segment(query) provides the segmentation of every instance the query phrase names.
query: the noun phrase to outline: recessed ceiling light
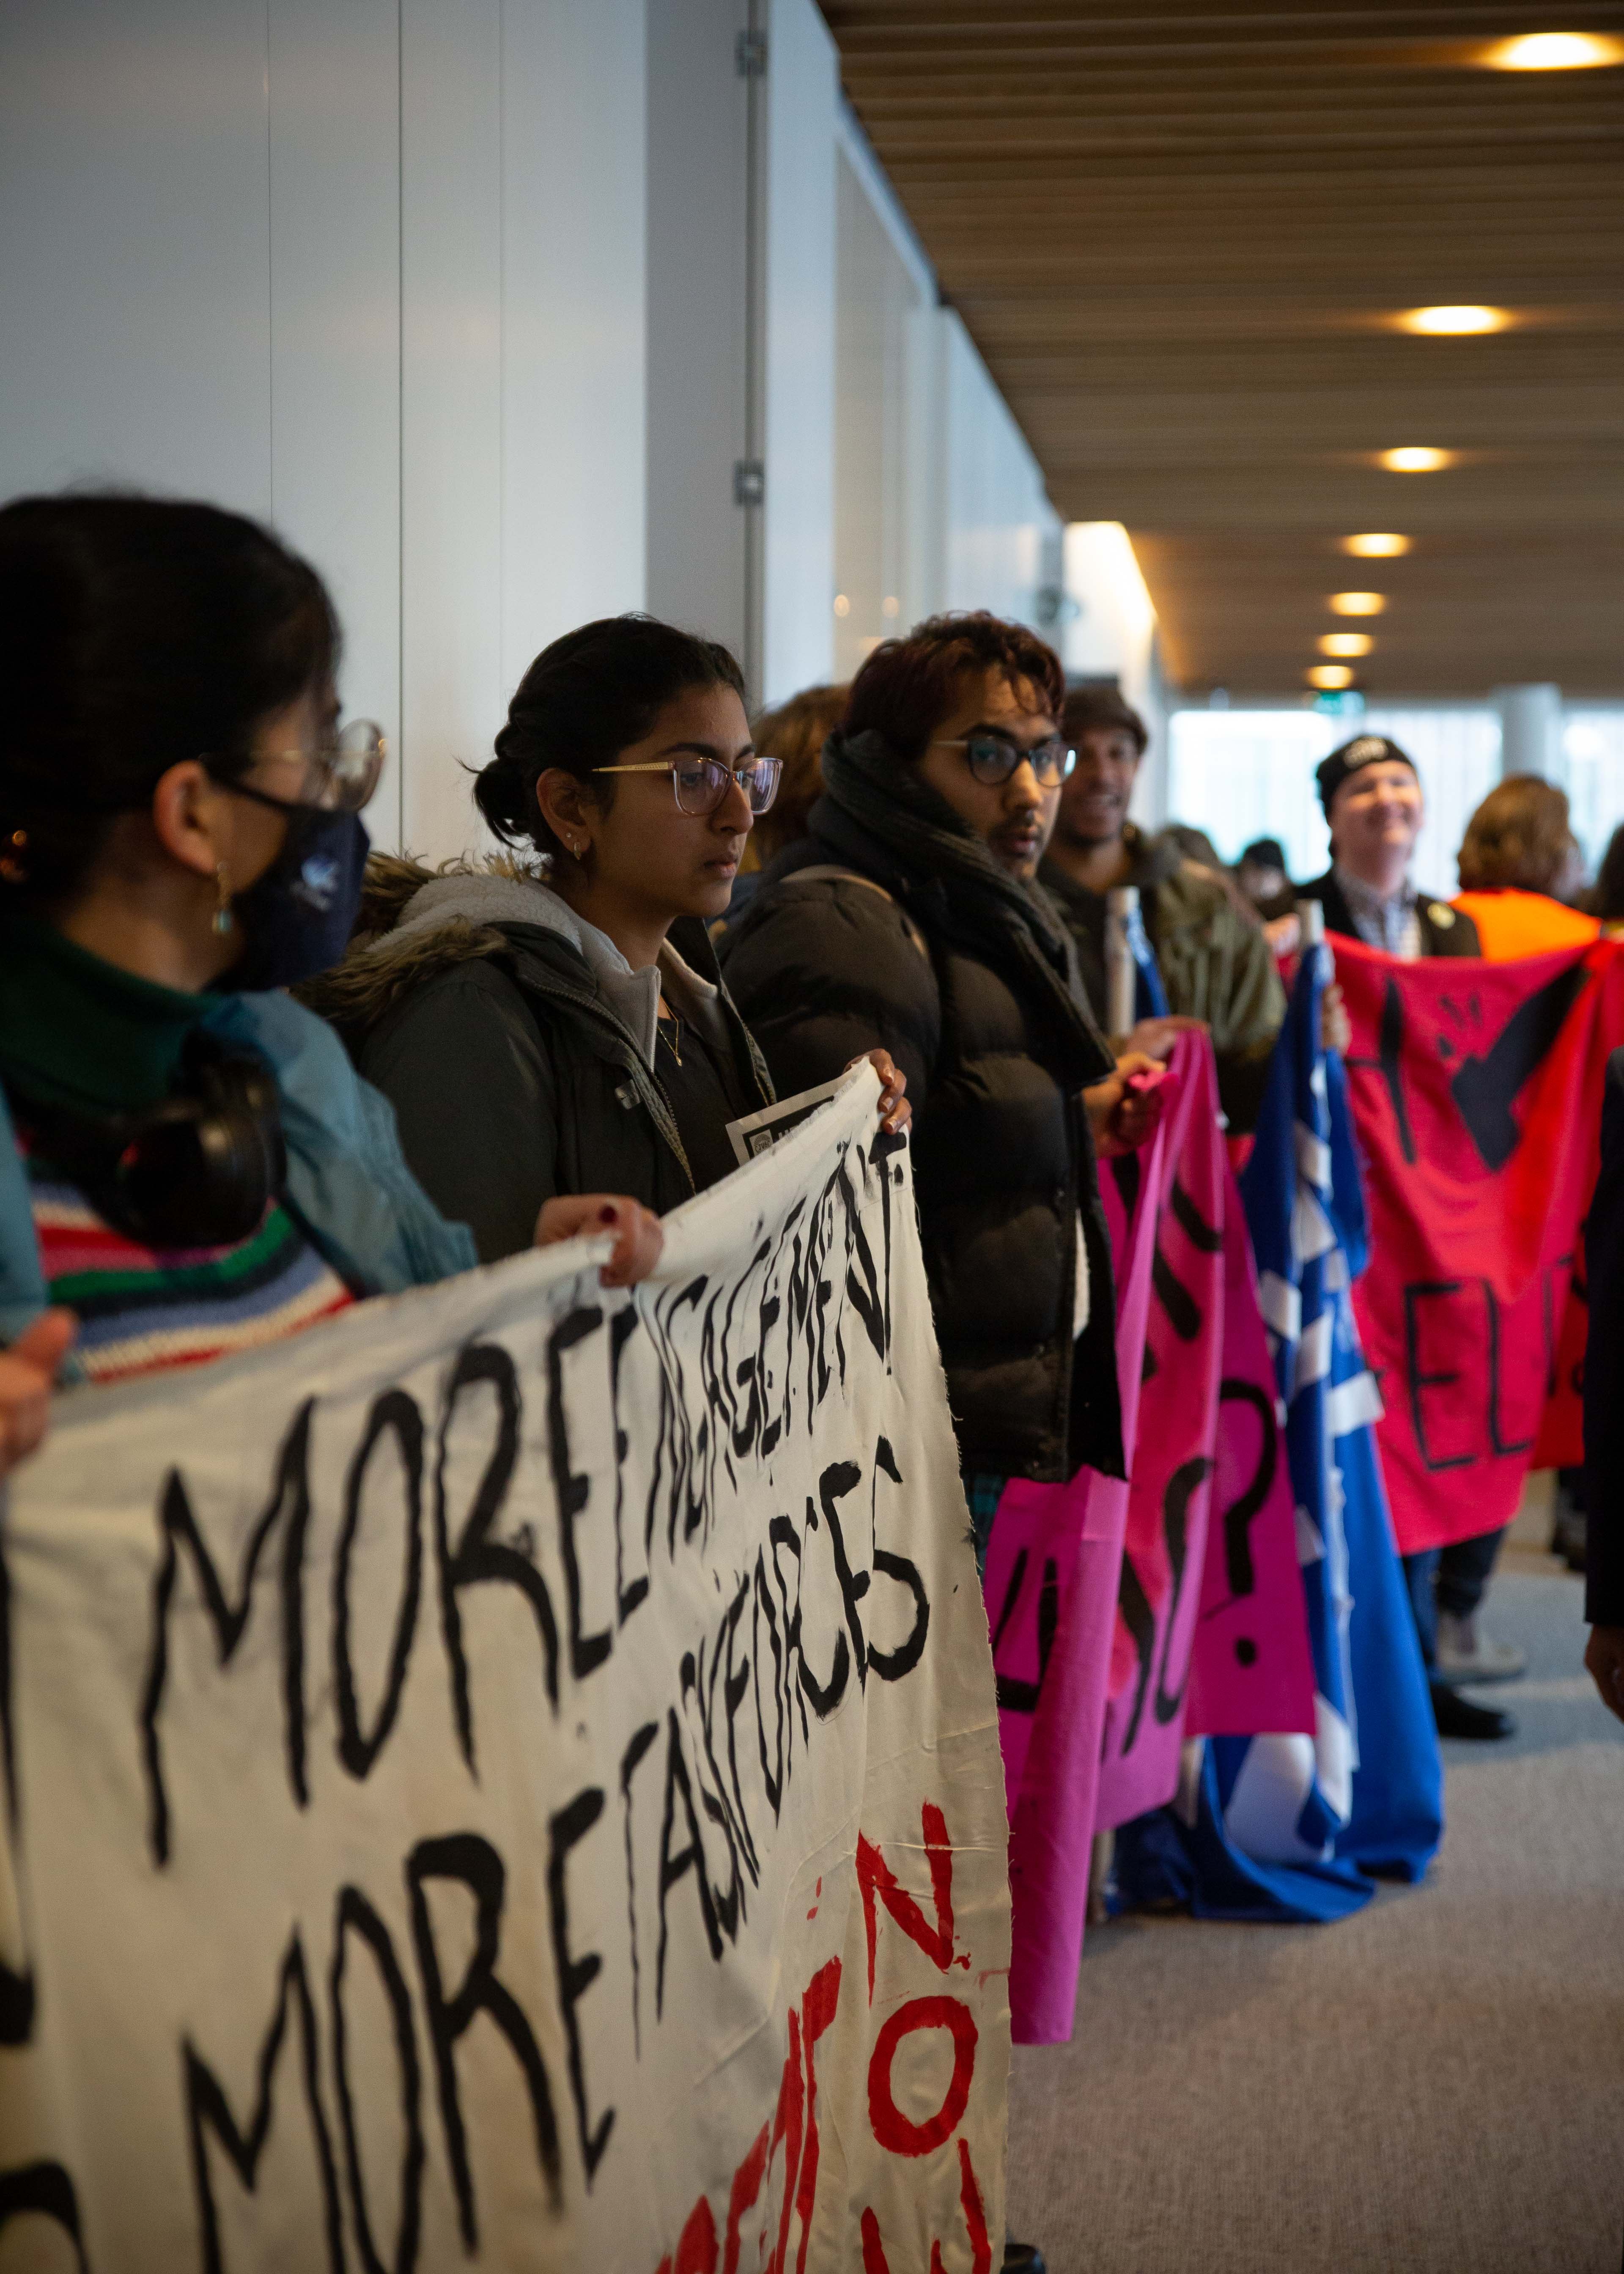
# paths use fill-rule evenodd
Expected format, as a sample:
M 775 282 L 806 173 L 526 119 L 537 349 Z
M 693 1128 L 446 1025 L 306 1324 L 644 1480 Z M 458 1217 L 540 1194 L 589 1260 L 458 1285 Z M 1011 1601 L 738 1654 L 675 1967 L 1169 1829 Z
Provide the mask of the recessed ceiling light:
M 1380 454 L 1380 463 L 1385 470 L 1403 473 L 1419 473 L 1440 470 L 1451 463 L 1451 452 L 1432 447 L 1405 446 L 1387 450 Z
M 1353 684 L 1355 674 L 1349 666 L 1337 665 L 1320 665 L 1309 668 L 1304 675 L 1308 683 L 1319 689 L 1331 690 L 1346 689 Z
M 1493 333 L 1507 328 L 1513 320 L 1507 311 L 1497 307 L 1472 305 L 1421 306 L 1408 312 L 1397 319 L 1401 328 L 1414 334 L 1430 336 L 1457 336 Z
M 1334 614 L 1350 617 L 1372 617 L 1383 613 L 1387 604 L 1386 596 L 1379 592 L 1359 591 L 1348 591 L 1327 595 L 1327 606 Z
M 1603 67 L 1624 63 L 1624 41 L 1603 35 L 1572 33 L 1550 33 L 1522 35 L 1499 42 L 1484 53 L 1483 61 L 1493 69 L 1538 72 Z
M 1351 658 L 1367 656 L 1374 648 L 1374 640 L 1366 633 L 1331 633 L 1320 636 L 1316 644 L 1320 652 L 1324 655 L 1337 658 Z
M 1410 550 L 1412 541 L 1408 536 L 1391 532 L 1368 532 L 1347 536 L 1341 540 L 1341 549 L 1350 555 L 1366 559 L 1400 557 Z

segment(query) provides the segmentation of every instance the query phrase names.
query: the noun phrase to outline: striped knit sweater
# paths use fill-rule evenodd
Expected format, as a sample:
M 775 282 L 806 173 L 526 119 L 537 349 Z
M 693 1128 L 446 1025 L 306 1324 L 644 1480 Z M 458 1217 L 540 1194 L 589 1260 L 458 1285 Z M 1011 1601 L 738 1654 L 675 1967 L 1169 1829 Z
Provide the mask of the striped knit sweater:
M 73 1309 L 81 1322 L 76 1352 L 90 1380 L 102 1382 L 192 1365 L 283 1338 L 345 1308 L 356 1299 L 281 1205 L 272 1201 L 256 1231 L 239 1244 L 188 1249 L 151 1250 L 114 1229 L 90 1207 L 83 1194 L 41 1161 L 26 1154 L 34 1218 L 51 1302 Z

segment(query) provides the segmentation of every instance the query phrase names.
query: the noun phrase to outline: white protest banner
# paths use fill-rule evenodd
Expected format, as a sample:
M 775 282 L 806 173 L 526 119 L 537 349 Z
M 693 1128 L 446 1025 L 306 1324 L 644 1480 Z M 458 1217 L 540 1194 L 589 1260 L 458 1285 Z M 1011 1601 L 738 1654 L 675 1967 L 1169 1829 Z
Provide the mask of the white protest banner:
M 48 1449 L 15 1476 L 4 1534 L 11 1819 L 0 1871 L 0 2269 L 202 2270 L 533 2268 L 676 2274 L 985 2274 L 1002 2238 L 1009 1944 L 1004 1814 L 989 1654 L 915 1229 L 906 1147 L 876 1134 L 876 1080 L 864 1068 L 828 1109 L 669 1221 L 661 1271 L 631 1294 L 604 1291 L 583 1243 L 358 1310 L 271 1350 L 180 1375 L 64 1397 Z

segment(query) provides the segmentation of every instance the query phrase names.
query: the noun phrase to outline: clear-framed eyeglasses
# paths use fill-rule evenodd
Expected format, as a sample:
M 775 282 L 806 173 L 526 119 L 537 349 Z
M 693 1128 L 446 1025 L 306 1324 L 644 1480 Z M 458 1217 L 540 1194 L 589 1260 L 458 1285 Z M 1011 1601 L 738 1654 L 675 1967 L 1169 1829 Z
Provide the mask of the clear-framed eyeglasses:
M 771 808 L 777 793 L 783 762 L 772 757 L 758 757 L 732 768 L 717 760 L 695 757 L 595 768 L 593 772 L 609 774 L 669 772 L 677 809 L 688 817 L 706 818 L 718 809 L 730 786 L 736 786 L 745 795 L 753 815 L 760 815 Z
M 304 769 L 295 794 L 277 797 L 237 778 L 223 780 L 222 786 L 275 809 L 357 813 L 367 805 L 378 785 L 387 753 L 387 737 L 376 721 L 363 719 L 349 722 L 320 743 L 313 751 L 295 749 L 264 754 L 259 764 L 298 760 Z
M 962 749 L 974 779 L 989 786 L 1000 786 L 1010 779 L 1023 762 L 1029 763 L 1041 788 L 1057 788 L 1070 778 L 1076 764 L 1076 750 L 1057 735 L 1049 736 L 1031 748 L 1023 749 L 1010 736 L 986 731 L 966 738 L 942 738 L 936 746 Z

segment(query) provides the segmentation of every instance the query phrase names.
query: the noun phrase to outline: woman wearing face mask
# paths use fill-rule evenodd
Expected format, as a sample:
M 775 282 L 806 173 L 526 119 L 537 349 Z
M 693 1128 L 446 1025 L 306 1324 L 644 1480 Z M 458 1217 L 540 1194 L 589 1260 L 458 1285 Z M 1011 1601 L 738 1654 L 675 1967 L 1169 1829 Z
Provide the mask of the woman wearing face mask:
M 84 495 L 20 500 L 0 510 L 0 673 L 8 694 L 0 735 L 0 1472 L 38 1439 L 41 1397 L 77 1324 L 76 1371 L 98 1381 L 196 1362 L 289 1335 L 364 1296 L 440 1279 L 476 1261 L 467 1229 L 440 1217 L 408 1172 L 385 1103 L 357 1081 L 335 1036 L 279 989 L 329 961 L 350 929 L 366 850 L 358 813 L 377 779 L 383 751 L 375 728 L 336 731 L 333 689 L 339 632 L 321 580 L 254 523 L 207 506 Z M 643 1226 L 622 1226 L 628 1272 Z
M 485 1261 L 514 1252 L 548 1200 L 601 1187 L 661 1213 L 717 1182 L 737 1165 L 726 1125 L 773 1100 L 764 1065 L 721 983 L 706 926 L 725 911 L 749 830 L 777 789 L 778 764 L 754 749 L 737 664 L 723 648 L 643 616 L 590 622 L 553 644 L 527 671 L 474 794 L 488 826 L 521 857 L 437 876 L 410 862 L 374 862 L 361 934 L 345 965 L 304 995 L 342 1031 L 360 1069 L 394 1103 L 408 1161 L 440 1207 L 470 1225 Z M 901 1080 L 879 1052 L 887 1126 L 906 1121 Z

